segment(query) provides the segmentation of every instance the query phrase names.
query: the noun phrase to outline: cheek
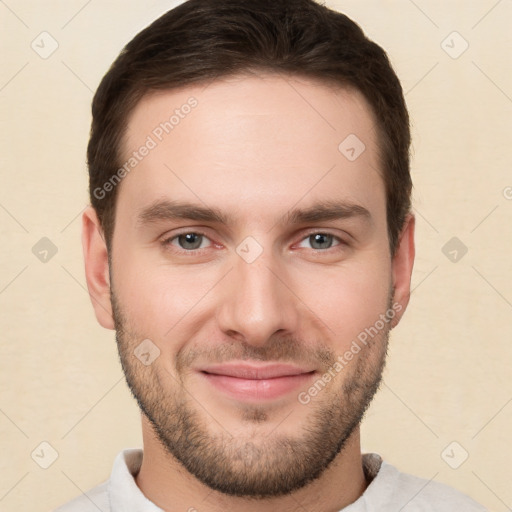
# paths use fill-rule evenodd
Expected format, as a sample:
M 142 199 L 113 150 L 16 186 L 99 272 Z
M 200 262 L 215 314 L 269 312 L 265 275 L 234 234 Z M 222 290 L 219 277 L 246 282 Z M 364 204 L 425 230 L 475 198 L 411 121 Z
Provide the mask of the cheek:
M 144 257 L 142 252 L 139 256 L 132 254 L 129 258 L 125 258 L 122 263 L 115 271 L 115 290 L 124 312 L 134 330 L 146 337 L 162 340 L 173 337 L 174 333 L 184 329 L 201 309 L 201 304 L 205 303 L 205 297 L 219 279 L 215 270 L 211 269 L 195 269 L 193 273 L 182 268 L 165 264 L 152 258 Z
M 215 302 L 226 282 L 222 278 L 229 266 L 215 265 L 194 266 L 193 270 L 186 266 L 177 266 L 162 262 L 162 258 L 150 251 L 132 249 L 123 256 L 119 256 L 114 261 L 114 274 L 113 278 L 116 294 L 132 329 L 145 338 L 169 341 L 160 348 L 167 347 L 171 350 L 179 350 L 179 344 L 186 343 L 201 329 L 214 329 L 215 310 L 222 304 Z M 334 350 L 341 352 L 366 328 L 372 326 L 387 309 L 391 268 L 381 247 L 371 246 L 357 256 L 335 267 L 310 263 L 292 264 L 286 271 L 286 280 L 296 295 L 289 300 L 296 301 L 298 296 L 306 307 L 299 302 L 296 306 L 302 310 L 302 327 L 324 330 L 323 337 L 332 340 Z
M 391 276 L 390 271 L 381 260 L 373 265 L 352 265 L 345 268 L 332 269 L 328 272 L 320 272 L 315 276 L 303 282 L 299 293 L 301 297 L 309 297 L 306 304 L 321 320 L 329 328 L 326 333 L 330 338 L 339 340 L 335 349 L 338 352 L 345 350 L 358 335 L 367 328 L 374 325 L 381 314 L 385 314 L 389 305 L 390 282 Z

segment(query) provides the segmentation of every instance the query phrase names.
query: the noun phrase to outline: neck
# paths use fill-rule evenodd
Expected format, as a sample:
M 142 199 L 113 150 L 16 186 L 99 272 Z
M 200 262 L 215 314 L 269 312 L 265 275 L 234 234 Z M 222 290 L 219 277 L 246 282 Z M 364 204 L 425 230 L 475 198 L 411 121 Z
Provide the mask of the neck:
M 243 510 L 247 512 L 265 512 L 277 509 L 283 512 L 296 511 L 298 505 L 303 510 L 329 512 L 338 512 L 358 499 L 363 494 L 368 484 L 363 473 L 359 427 L 357 427 L 345 444 L 342 450 L 320 477 L 303 488 L 285 496 L 259 500 L 228 496 L 206 486 L 192 475 L 173 457 L 166 451 L 155 435 L 147 419 L 142 414 L 144 454 L 141 468 L 135 479 L 137 485 L 146 497 L 166 512 L 185 511 L 225 512 L 232 510 Z

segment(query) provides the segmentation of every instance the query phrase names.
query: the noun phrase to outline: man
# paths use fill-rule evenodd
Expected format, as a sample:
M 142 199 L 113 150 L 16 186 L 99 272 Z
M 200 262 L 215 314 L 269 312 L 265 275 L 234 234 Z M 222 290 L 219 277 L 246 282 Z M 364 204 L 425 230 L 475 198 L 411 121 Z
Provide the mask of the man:
M 128 44 L 101 82 L 93 101 L 93 119 L 88 154 L 92 206 L 83 214 L 83 241 L 87 283 L 98 321 L 105 328 L 114 329 L 126 380 L 141 409 L 144 450 L 125 450 L 117 456 L 110 479 L 59 511 L 271 511 L 480 511 L 484 508 L 450 487 L 403 474 L 375 454 L 360 454 L 360 422 L 381 381 L 390 330 L 398 324 L 408 304 L 414 256 L 414 218 L 410 211 L 409 126 L 402 90 L 383 49 L 367 39 L 350 19 L 310 0 L 189 0 L 155 21 Z

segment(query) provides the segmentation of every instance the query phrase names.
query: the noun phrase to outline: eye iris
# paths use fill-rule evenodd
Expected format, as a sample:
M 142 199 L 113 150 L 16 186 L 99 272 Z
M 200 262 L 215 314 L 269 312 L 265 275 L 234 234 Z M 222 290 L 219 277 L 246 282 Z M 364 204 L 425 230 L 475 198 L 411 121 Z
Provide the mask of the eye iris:
M 332 244 L 332 235 L 326 234 L 319 233 L 309 236 L 310 239 L 311 247 L 319 249 L 329 249 Z
M 199 248 L 201 244 L 202 236 L 195 233 L 188 233 L 179 235 L 178 240 L 181 247 L 185 249 L 195 249 Z

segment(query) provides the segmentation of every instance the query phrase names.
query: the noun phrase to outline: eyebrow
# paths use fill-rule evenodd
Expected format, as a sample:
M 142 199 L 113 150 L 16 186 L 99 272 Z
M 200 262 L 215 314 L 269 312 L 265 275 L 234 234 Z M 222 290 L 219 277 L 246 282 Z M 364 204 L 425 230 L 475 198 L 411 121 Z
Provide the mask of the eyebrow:
M 190 220 L 214 223 L 226 225 L 237 220 L 225 214 L 217 208 L 186 202 L 174 200 L 158 200 L 141 210 L 137 216 L 137 225 L 142 226 L 161 221 L 180 220 Z M 295 225 L 300 224 L 352 218 L 360 218 L 367 222 L 372 222 L 372 216 L 368 209 L 358 204 L 348 202 L 332 201 L 322 201 L 304 209 L 294 208 L 282 216 L 281 224 Z

